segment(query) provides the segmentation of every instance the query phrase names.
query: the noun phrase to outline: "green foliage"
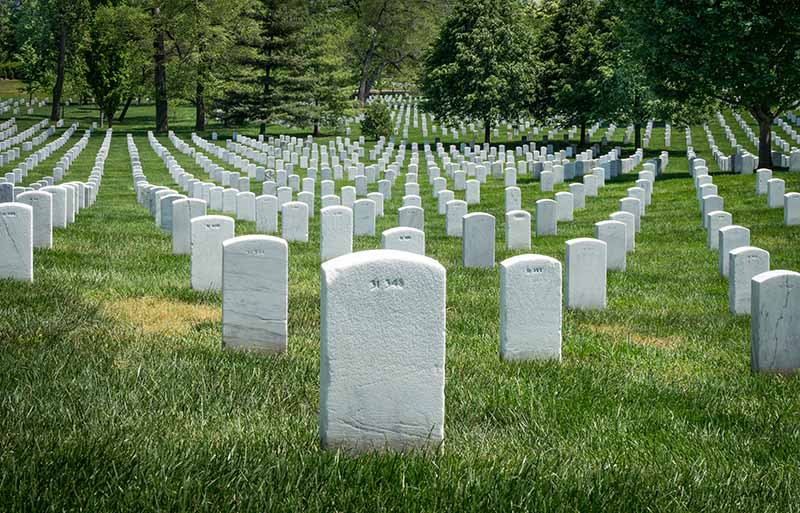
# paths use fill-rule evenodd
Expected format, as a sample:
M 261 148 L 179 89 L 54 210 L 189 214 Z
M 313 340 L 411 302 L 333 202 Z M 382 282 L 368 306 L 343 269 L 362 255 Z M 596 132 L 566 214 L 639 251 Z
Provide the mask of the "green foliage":
M 28 94 L 29 98 L 38 92 L 44 91 L 49 84 L 52 76 L 51 69 L 47 66 L 46 57 L 39 53 L 34 44 L 30 41 L 26 41 L 21 47 L 16 56 L 17 69 L 19 70 L 24 87 L 23 90 Z
M 90 29 L 90 43 L 83 52 L 86 63 L 86 81 L 92 92 L 98 106 L 112 125 L 114 116 L 128 90 L 131 73 L 129 58 L 130 53 L 129 42 L 138 25 L 142 20 L 140 12 L 125 6 L 101 6 L 96 10 Z
M 366 138 L 373 139 L 377 139 L 382 136 L 388 137 L 391 133 L 392 129 L 392 123 L 389 110 L 385 103 L 381 101 L 372 101 L 366 105 L 363 119 L 361 122 L 361 129 L 362 133 Z
M 445 121 L 460 118 L 476 119 L 484 121 L 485 137 L 488 142 L 492 125 L 503 119 L 515 119 L 529 104 L 533 91 L 535 68 L 531 55 L 532 41 L 525 20 L 527 14 L 519 4 L 502 0 L 468 0 L 458 4 L 451 16 L 446 21 L 425 61 L 421 88 L 426 98 L 426 108 Z
M 716 101 L 747 110 L 760 122 L 761 136 L 759 157 L 761 166 L 771 167 L 771 123 L 774 118 L 800 104 L 800 30 L 800 0 L 773 1 L 725 0 L 714 2 L 703 0 L 688 0 L 681 2 L 654 2 L 650 0 L 632 0 L 620 4 L 622 15 L 633 36 L 629 40 L 653 88 L 659 96 L 683 103 L 703 104 Z
M 537 34 L 535 51 L 542 66 L 538 78 L 536 99 L 533 110 L 540 118 L 550 118 L 566 125 L 579 125 L 582 129 L 582 145 L 585 141 L 585 128 L 587 124 L 609 116 L 615 109 L 610 86 L 614 71 L 612 56 L 609 47 L 612 37 L 609 21 L 608 2 L 603 0 L 546 0 L 538 5 L 535 23 Z

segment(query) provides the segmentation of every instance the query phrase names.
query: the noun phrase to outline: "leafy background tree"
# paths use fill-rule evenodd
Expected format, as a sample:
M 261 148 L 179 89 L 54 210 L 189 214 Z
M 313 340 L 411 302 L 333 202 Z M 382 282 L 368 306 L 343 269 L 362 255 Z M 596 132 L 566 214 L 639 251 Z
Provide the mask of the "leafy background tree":
M 443 120 L 462 118 L 483 121 L 485 142 L 490 142 L 492 127 L 502 119 L 516 119 L 530 105 L 536 72 L 531 50 L 532 40 L 528 25 L 529 13 L 524 5 L 501 0 L 467 0 L 458 4 L 444 24 L 425 60 L 421 87 L 426 99 L 425 108 Z
M 702 0 L 687 0 L 680 2 L 653 2 L 649 0 L 632 0 L 623 5 L 623 16 L 629 28 L 641 43 L 634 47 L 637 60 L 641 63 L 655 92 L 661 97 L 679 102 L 709 105 L 717 102 L 734 108 L 747 110 L 759 123 L 759 167 L 772 168 L 771 143 L 772 122 L 788 110 L 800 106 L 800 47 L 800 0 L 724 0 L 713 2 Z

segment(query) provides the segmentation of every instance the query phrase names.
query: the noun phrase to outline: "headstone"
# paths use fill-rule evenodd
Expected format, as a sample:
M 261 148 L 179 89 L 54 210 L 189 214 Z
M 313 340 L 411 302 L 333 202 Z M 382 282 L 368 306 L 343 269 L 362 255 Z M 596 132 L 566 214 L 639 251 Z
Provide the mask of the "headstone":
M 531 216 L 529 212 L 522 210 L 514 210 L 506 213 L 505 220 L 505 237 L 507 250 L 529 250 L 531 247 Z
M 406 227 L 396 227 L 382 231 L 382 249 L 402 251 L 405 251 L 425 256 L 425 233 L 418 229 Z
M 416 206 L 407 206 L 398 209 L 398 225 L 402 227 L 409 227 L 424 231 L 424 209 Z
M 773 178 L 773 179 L 768 180 L 768 208 L 783 208 L 785 189 L 785 180 Z
M 253 351 L 265 353 L 285 353 L 287 348 L 288 293 L 288 243 L 284 240 L 273 236 L 261 235 L 249 235 L 229 239 L 223 242 L 222 323 L 222 349 Z
M 627 227 L 625 223 L 620 221 L 608 220 L 595 223 L 595 238 L 606 243 L 607 252 L 607 270 L 613 270 L 624 271 L 626 268 L 626 263 L 627 245 L 626 241 L 627 235 Z
M 504 190 L 504 197 L 505 211 L 508 212 L 522 209 L 522 200 L 521 191 L 519 187 L 514 186 L 512 187 L 506 187 Z
M 173 206 L 175 201 L 187 198 L 183 195 L 177 194 L 167 194 L 169 195 L 162 196 L 160 200 L 161 205 L 160 208 L 160 217 L 161 223 L 160 228 L 168 233 L 172 233 L 173 225 L 173 214 L 174 216 Z
M 751 315 L 751 300 L 752 278 L 770 270 L 770 254 L 762 249 L 750 246 L 745 246 L 729 251 L 729 278 L 728 282 L 729 312 L 738 315 Z
M 354 202 L 353 215 L 354 220 L 353 225 L 353 231 L 354 235 L 360 236 L 364 235 L 369 236 L 375 236 L 375 203 L 369 199 L 360 199 Z
M 641 201 L 637 198 L 630 197 L 626 197 L 619 200 L 619 210 L 624 212 L 628 212 L 634 215 L 635 224 L 635 228 L 637 233 L 641 231 L 641 223 L 640 219 L 641 215 Z
M 606 288 L 607 250 L 606 243 L 597 239 L 585 238 L 566 240 L 565 265 L 566 269 L 565 282 L 565 303 L 567 308 L 583 310 L 606 309 Z
M 255 201 L 256 197 L 254 193 L 250 192 L 239 192 L 236 197 L 236 216 L 238 220 L 253 222 L 256 221 Z
M 707 247 L 713 251 L 717 251 L 719 248 L 719 229 L 723 227 L 730 226 L 732 223 L 732 216 L 730 213 L 723 211 L 715 211 L 707 214 L 707 219 L 706 223 L 707 227 Z
M 268 195 L 262 195 L 257 197 L 255 201 L 256 219 L 256 231 L 260 233 L 278 233 L 278 217 L 279 201 L 276 196 Z
M 573 206 L 574 210 L 580 210 L 585 208 L 585 188 L 584 184 L 580 183 L 571 183 L 569 186 L 569 191 L 573 196 Z
M 536 235 L 537 236 L 557 235 L 557 204 L 555 200 L 546 199 L 536 200 L 535 209 Z
M 702 223 L 703 228 L 707 228 L 707 220 L 708 222 L 707 214 L 716 211 L 724 211 L 724 201 L 722 197 L 717 195 L 703 196 L 701 210 Z
M 756 173 L 756 195 L 763 195 L 767 194 L 768 190 L 768 182 L 772 177 L 772 171 L 769 169 L 759 169 Z
M 32 208 L 32 243 L 34 248 L 52 248 L 53 244 L 52 230 L 53 228 L 52 217 L 52 196 L 49 192 L 35 191 L 21 193 L 17 196 L 16 202 L 28 205 Z
M 467 214 L 463 218 L 462 255 L 462 263 L 465 268 L 493 268 L 495 264 L 495 218 L 490 214 L 480 212 Z
M 13 183 L 8 182 L 0 183 L 0 203 L 9 203 L 14 201 L 14 187 Z
M 573 220 L 574 200 L 573 195 L 568 192 L 557 192 L 555 196 L 557 215 L 557 222 L 570 222 Z
M 626 252 L 629 253 L 634 252 L 635 248 L 635 236 L 636 232 L 635 225 L 635 215 L 629 212 L 618 211 L 613 213 L 609 216 L 611 220 L 623 222 L 626 226 Z
M 585 175 L 583 178 L 583 183 L 586 197 L 598 197 L 598 189 L 597 178 L 593 175 Z
M 173 255 L 191 255 L 191 220 L 198 217 L 206 215 L 207 205 L 205 201 L 195 198 L 186 198 L 176 200 L 172 205 L 172 239 Z
M 352 252 L 353 228 L 353 211 L 347 207 L 339 206 L 324 207 L 320 212 L 321 217 L 320 236 L 320 255 L 323 262 Z
M 720 274 L 727 278 L 729 275 L 729 252 L 740 247 L 745 247 L 750 245 L 750 230 L 744 227 L 736 225 L 723 226 L 718 231 L 718 266 Z
M 461 237 L 463 232 L 463 224 L 462 219 L 468 212 L 468 207 L 467 202 L 460 200 L 449 200 L 446 206 L 445 229 L 448 237 Z
M 800 273 L 786 270 L 774 270 L 757 275 L 752 280 L 751 315 L 751 369 L 755 372 L 782 374 L 794 374 L 800 367 Z
M 548 256 L 527 254 L 513 257 L 500 263 L 500 352 L 501 358 L 508 361 L 521 360 L 561 360 L 562 333 L 562 269 L 559 261 Z
M 0 203 L 0 279 L 6 279 L 33 282 L 33 208 L 27 204 L 11 202 Z
M 402 251 L 375 250 L 356 253 L 322 263 L 321 295 L 320 434 L 322 447 L 357 452 L 386 449 L 397 450 L 436 449 L 444 439 L 445 332 L 446 288 L 444 267 L 430 258 Z
M 555 178 L 553 173 L 550 171 L 543 171 L 540 175 L 540 190 L 543 192 L 552 192 L 554 189 L 554 182 Z
M 466 180 L 466 191 L 465 195 L 468 205 L 480 204 L 480 181 L 474 179 Z
M 234 237 L 234 220 L 230 217 L 218 215 L 207 215 L 194 218 L 190 221 L 191 227 L 191 289 L 203 291 L 214 290 L 221 290 L 222 284 L 222 260 L 223 242 Z
M 67 228 L 67 189 L 61 186 L 47 186 L 40 189 L 41 192 L 46 192 L 51 194 L 52 220 L 52 224 L 53 228 Z
M 792 192 L 784 195 L 784 224 L 787 226 L 800 226 L 800 193 Z
M 308 227 L 309 223 L 308 218 L 308 205 L 300 201 L 291 201 L 284 204 L 281 209 L 282 237 L 287 241 L 304 242 L 308 242 Z

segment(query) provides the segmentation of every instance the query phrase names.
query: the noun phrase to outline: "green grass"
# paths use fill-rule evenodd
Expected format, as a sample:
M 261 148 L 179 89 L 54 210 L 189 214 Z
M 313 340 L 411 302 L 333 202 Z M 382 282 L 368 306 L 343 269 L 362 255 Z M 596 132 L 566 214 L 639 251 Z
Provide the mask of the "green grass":
M 798 511 L 800 478 L 800 380 L 749 373 L 749 319 L 728 314 L 726 281 L 717 273 L 717 255 L 706 249 L 693 187 L 686 173 L 684 131 L 673 128 L 670 171 L 658 181 L 626 273 L 608 273 L 608 309 L 601 312 L 564 312 L 564 362 L 509 364 L 498 360 L 498 272 L 461 268 L 461 240 L 444 237 L 444 219 L 436 215 L 427 180 L 421 180 L 429 254 L 447 268 L 446 442 L 441 454 L 370 454 L 352 458 L 318 448 L 319 354 L 319 216 L 312 220 L 309 244 L 290 243 L 289 354 L 275 358 L 223 353 L 220 349 L 220 295 L 189 290 L 189 258 L 172 256 L 170 240 L 135 201 L 124 133 L 133 132 L 149 181 L 172 186 L 165 167 L 146 142 L 153 107 L 133 107 L 125 124 L 116 127 L 97 204 L 81 212 L 75 224 L 54 234 L 54 249 L 35 252 L 35 283 L 0 283 L 0 511 L 621 511 Z M 773 268 L 800 269 L 800 228 L 782 226 L 782 211 L 766 209 L 766 198 L 754 196 L 754 178 L 717 173 L 700 125 L 692 128 L 694 148 L 707 161 L 733 220 L 752 229 L 752 244 L 771 251 Z M 564 240 L 593 234 L 593 224 L 608 217 L 635 178 L 629 174 L 610 184 L 553 237 L 533 238 L 533 251 L 563 259 Z M 493 180 L 482 188 L 482 209 L 497 216 L 497 261 L 519 253 L 503 249 L 503 183 Z M 96 133 L 70 171 L 71 180 L 87 178 L 103 136 Z M 404 180 L 398 180 L 377 231 L 394 226 Z M 190 143 L 192 109 L 181 108 L 170 124 Z M 531 211 L 536 199 L 553 196 L 522 178 L 523 206 Z M 55 156 L 32 173 L 29 182 L 49 173 L 53 162 L 81 136 L 81 129 Z M 163 136 L 160 140 L 189 172 L 202 176 L 198 168 Z M 66 117 L 89 125 L 97 111 L 73 106 Z M 355 249 L 379 248 L 379 236 L 355 238 Z M 791 190 L 800 190 L 800 174 L 777 172 Z M 663 127 L 655 127 L 649 156 L 663 145 Z M 254 223 L 236 222 L 237 234 L 254 233 Z M 726 142 L 715 120 L 708 120 L 719 145 Z

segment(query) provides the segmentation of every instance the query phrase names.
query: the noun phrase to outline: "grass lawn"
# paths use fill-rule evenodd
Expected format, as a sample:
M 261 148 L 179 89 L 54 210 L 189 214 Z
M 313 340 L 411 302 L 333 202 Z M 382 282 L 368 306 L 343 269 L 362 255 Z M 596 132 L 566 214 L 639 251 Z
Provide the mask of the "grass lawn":
M 373 454 L 351 457 L 319 449 L 319 215 L 311 221 L 309 244 L 289 244 L 289 354 L 274 358 L 221 352 L 221 295 L 189 290 L 189 256 L 172 256 L 170 239 L 135 201 L 124 134 L 133 132 L 149 182 L 173 186 L 166 168 L 147 143 L 146 130 L 152 125 L 153 107 L 132 107 L 126 122 L 116 126 L 97 203 L 79 214 L 76 224 L 54 233 L 54 249 L 35 252 L 33 285 L 0 281 L 0 511 L 19 511 L 659 511 L 800 511 L 800 380 L 750 374 L 749 318 L 728 314 L 726 281 L 717 272 L 717 254 L 707 250 L 694 190 L 686 170 L 684 131 L 673 128 L 670 167 L 658 181 L 626 272 L 608 273 L 608 309 L 601 312 L 564 312 L 563 363 L 510 364 L 499 361 L 499 272 L 462 268 L 460 239 L 447 238 L 426 179 L 419 180 L 426 214 L 427 253 L 447 267 L 446 440 L 441 454 Z M 691 128 L 695 150 L 705 158 L 734 221 L 751 229 L 751 243 L 770 251 L 773 269 L 800 270 L 800 227 L 783 227 L 781 210 L 767 210 L 765 197 L 755 197 L 755 177 L 718 173 L 701 126 Z M 560 224 L 558 236 L 533 239 L 534 251 L 563 260 L 566 239 L 593 236 L 593 223 L 607 219 L 636 178 L 634 172 L 609 183 L 570 223 Z M 521 253 L 504 250 L 503 181 L 492 180 L 481 188 L 482 204 L 469 209 L 497 216 L 497 261 Z M 97 132 L 68 172 L 70 180 L 87 180 L 103 136 Z M 395 226 L 403 179 L 397 181 L 377 232 Z M 193 109 L 180 107 L 170 123 L 183 140 L 190 143 Z M 552 198 L 526 177 L 520 179 L 524 207 L 532 212 L 535 199 Z M 83 134 L 80 129 L 58 153 L 31 173 L 28 182 L 49 174 L 54 162 Z M 87 126 L 96 116 L 96 109 L 70 107 L 66 119 Z M 159 138 L 187 171 L 202 177 L 202 171 L 163 136 Z M 778 172 L 790 191 L 800 191 L 800 173 Z M 356 250 L 380 247 L 380 235 L 354 239 Z M 657 154 L 664 142 L 663 129 L 656 127 L 648 154 Z M 716 120 L 708 120 L 718 144 L 728 143 Z M 254 223 L 236 222 L 237 235 L 256 232 Z M 420 131 L 411 129 L 411 140 L 421 141 Z M 211 126 L 219 131 L 223 140 L 231 130 Z

